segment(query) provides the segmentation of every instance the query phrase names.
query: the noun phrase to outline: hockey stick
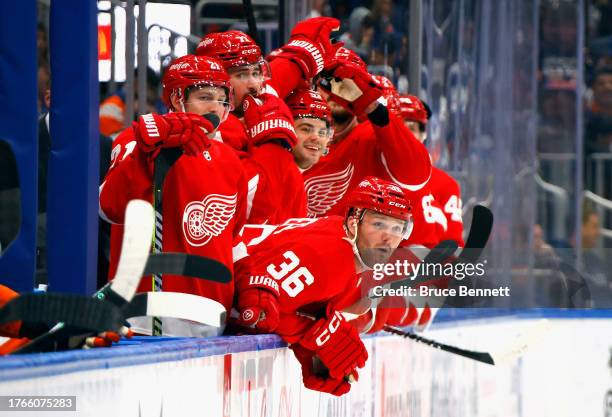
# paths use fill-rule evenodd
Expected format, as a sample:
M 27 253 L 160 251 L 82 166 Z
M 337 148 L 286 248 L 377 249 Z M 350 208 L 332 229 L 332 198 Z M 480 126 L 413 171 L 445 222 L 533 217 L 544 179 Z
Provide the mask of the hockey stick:
M 168 318 L 176 318 L 219 328 L 225 323 L 226 311 L 222 304 L 212 299 L 187 293 L 165 292 L 149 292 L 137 294 L 129 305 L 124 309 L 125 318 L 157 316 Z
M 155 226 L 153 238 L 153 253 L 158 254 L 162 253 L 163 247 L 163 218 L 162 195 L 163 188 L 166 176 L 169 170 L 182 154 L 181 148 L 166 148 L 161 150 L 154 163 L 154 168 L 153 195 L 155 215 Z M 160 273 L 152 273 L 152 288 L 154 292 L 158 292 L 162 291 L 163 285 L 163 275 Z M 162 335 L 162 323 L 160 317 L 152 317 L 152 334 L 156 336 Z
M 247 22 L 249 34 L 256 44 L 261 46 L 258 34 L 258 32 L 253 6 L 251 0 L 243 0 L 243 3 L 245 18 Z
M 112 282 L 94 294 L 94 297 L 104 303 L 107 302 L 117 308 L 123 308 L 134 296 L 144 270 L 149 254 L 151 232 L 153 228 L 153 212 L 150 204 L 142 200 L 132 200 L 127 206 L 125 218 L 125 227 L 121 253 L 116 274 Z M 60 322 L 47 332 L 39 336 L 18 350 L 13 353 L 25 353 L 51 351 L 61 348 L 73 348 L 81 346 L 85 339 L 93 333 L 85 329 L 68 325 Z M 38 297 L 45 297 L 49 295 L 38 295 Z M 114 330 L 108 328 L 104 330 Z M 75 314 L 79 314 L 78 310 Z
M 544 319 L 537 322 L 529 329 L 523 333 L 518 334 L 512 342 L 507 347 L 500 351 L 484 352 L 472 351 L 438 342 L 401 329 L 393 326 L 385 326 L 383 330 L 402 337 L 411 339 L 417 342 L 422 343 L 434 348 L 480 362 L 492 365 L 497 365 L 511 362 L 524 354 L 526 350 L 533 346 L 550 330 L 551 326 L 550 321 Z
M 143 275 L 160 274 L 167 274 L 188 276 L 221 283 L 227 283 L 231 281 L 231 273 L 225 265 L 213 259 L 192 254 L 165 252 L 150 255 Z
M 494 217 L 490 209 L 481 205 L 477 205 L 473 207 L 472 218 L 472 222 L 468 236 L 465 243 L 464 248 L 458 257 L 460 261 L 467 262 L 475 262 L 483 252 L 492 230 Z
M 162 148 L 154 163 L 153 186 L 153 195 L 155 215 L 155 226 L 153 240 L 153 254 L 161 254 L 163 250 L 163 209 L 162 204 L 163 198 L 163 189 L 167 173 L 174 164 L 182 155 L 182 150 L 179 148 Z M 152 287 L 154 292 L 159 292 L 163 291 L 163 273 L 152 273 Z M 162 335 L 162 323 L 160 317 L 152 317 L 152 335 L 157 336 Z M 215 128 L 219 125 L 220 121 L 219 117 L 211 112 L 203 115 Z

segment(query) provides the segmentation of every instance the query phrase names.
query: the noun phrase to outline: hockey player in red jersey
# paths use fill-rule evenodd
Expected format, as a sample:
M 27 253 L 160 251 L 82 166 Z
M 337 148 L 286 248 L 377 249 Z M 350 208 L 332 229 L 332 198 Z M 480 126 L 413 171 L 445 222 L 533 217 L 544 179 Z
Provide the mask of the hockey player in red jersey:
M 246 218 L 246 179 L 239 159 L 229 147 L 209 138 L 214 134 L 215 127 L 204 115 L 214 114 L 223 120 L 231 108 L 232 91 L 228 75 L 220 63 L 212 58 L 187 55 L 172 62 L 163 78 L 164 101 L 172 111 L 165 115 L 148 114 L 140 117 L 136 123 L 121 134 L 132 138 L 123 149 L 118 150 L 100 191 L 100 210 L 103 217 L 114 223 L 122 224 L 124 211 L 128 201 L 137 198 L 152 201 L 154 161 L 161 149 L 179 147 L 184 153 L 169 170 L 163 188 L 163 251 L 188 253 L 212 258 L 226 265 L 236 279 L 243 274 L 249 274 L 250 262 L 239 234 Z M 181 276 L 164 275 L 163 291 L 189 293 L 210 298 L 220 303 L 229 311 L 233 297 L 233 283 L 222 284 Z M 164 334 L 181 336 L 208 335 L 209 329 L 187 326 L 178 321 L 163 320 Z M 150 332 L 150 323 L 143 320 L 134 325 L 134 331 L 146 334 Z M 151 279 L 143 279 L 138 291 L 150 291 Z M 110 252 L 118 254 L 117 239 L 113 239 Z M 116 256 L 111 259 L 113 272 L 117 261 Z
M 248 223 L 278 224 L 289 218 L 305 216 L 306 205 L 305 193 L 300 173 L 290 152 L 296 141 L 295 132 L 292 125 L 292 118 L 281 98 L 285 97 L 296 87 L 304 84 L 321 70 L 326 56 L 336 50 L 329 40 L 329 33 L 340 24 L 335 18 L 316 18 L 300 23 L 293 29 L 289 43 L 281 48 L 270 65 L 263 59 L 260 49 L 248 35 L 238 31 L 207 34 L 201 41 L 197 49 L 197 54 L 219 58 L 230 75 L 230 81 L 235 91 L 234 102 L 237 108 L 220 127 L 220 137 L 223 141 L 240 150 L 249 185 L 247 215 Z
M 244 101 L 244 118 L 250 138 L 249 143 L 253 144 L 249 157 L 242 159 L 249 181 L 249 194 L 248 219 L 248 224 L 280 224 L 291 218 L 306 217 L 307 206 L 303 180 L 300 170 L 311 167 L 318 161 L 325 150 L 330 137 L 330 113 L 328 105 L 317 92 L 306 89 L 297 89 L 287 99 L 287 104 L 266 92 L 258 97 L 247 96 Z M 291 155 L 286 151 L 291 148 Z
M 463 237 L 462 204 L 459 184 L 452 177 L 442 170 L 433 165 L 432 170 L 431 178 L 427 185 L 434 199 L 441 209 L 446 219 L 446 225 L 439 240 L 455 240 L 461 248 L 464 244 Z M 406 125 L 421 142 L 426 141 L 426 126 L 431 114 L 429 110 L 418 97 L 409 95 L 400 96 L 400 111 Z M 435 213 L 431 215 L 437 219 L 440 216 Z
M 308 206 L 309 216 L 316 217 L 341 213 L 346 199 L 351 190 L 364 178 L 371 175 L 390 180 L 408 190 L 419 190 L 429 180 L 431 165 L 426 148 L 406 129 L 401 120 L 389 112 L 386 106 L 377 100 L 382 96 L 382 87 L 369 75 L 365 64 L 355 53 L 341 47 L 336 54 L 334 62 L 326 67 L 324 74 L 319 80 L 319 89 L 330 105 L 334 124 L 334 136 L 329 147 L 329 154 L 321 158 L 320 162 L 304 172 L 305 186 L 308 198 Z M 357 119 L 368 119 L 360 124 Z
M 331 111 L 327 103 L 318 92 L 308 89 L 297 89 L 285 100 L 291 112 L 294 119 L 295 128 L 298 141 L 292 152 L 296 163 L 302 171 L 310 168 L 316 164 L 327 151 L 327 147 L 333 132 L 331 128 Z
M 208 34 L 202 38 L 196 50 L 197 55 L 209 56 L 220 60 L 230 75 L 230 81 L 234 89 L 234 102 L 235 111 L 219 128 L 220 138 L 234 148 L 240 150 L 246 150 L 248 139 L 244 126 L 240 120 L 244 98 L 248 95 L 257 96 L 265 92 L 282 99 L 288 96 L 295 88 L 308 86 L 310 80 L 322 70 L 329 56 L 333 56 L 339 45 L 332 45 L 329 34 L 339 27 L 339 21 L 333 18 L 319 17 L 306 20 L 297 24 L 292 31 L 289 42 L 276 51 L 272 62 L 268 63 L 263 59 L 260 48 L 247 34 L 235 30 Z
M 248 157 L 241 159 L 248 179 L 249 197 L 247 208 L 247 224 L 279 224 L 292 217 L 303 217 L 306 213 L 306 198 L 301 174 L 295 162 L 291 150 L 298 143 L 291 112 L 282 100 L 269 93 L 262 93 L 258 97 L 248 96 L 243 100 L 244 118 L 248 133 L 250 149 Z
M 237 281 L 238 303 L 238 324 L 262 332 L 274 331 L 286 340 L 302 365 L 303 380 L 307 388 L 341 395 L 351 390 L 347 378 L 358 378 L 356 368 L 363 366 L 368 355 L 356 331 L 339 313 L 347 293 L 355 290 L 359 284 L 358 273 L 386 261 L 402 239 L 411 230 L 410 203 L 397 185 L 370 176 L 359 183 L 346 201 L 347 207 L 345 217 L 331 216 L 318 219 L 293 219 L 280 226 L 262 226 L 263 234 L 249 241 L 249 249 L 253 263 L 253 274 L 247 279 Z M 313 368 L 313 360 L 316 356 L 327 369 L 327 374 L 317 373 Z
M 441 238 L 445 232 L 446 228 L 446 219 L 443 215 L 440 207 L 431 194 L 430 186 L 431 178 L 428 182 L 418 190 L 406 188 L 403 189 L 407 196 L 413 203 L 413 213 L 414 231 L 406 242 L 402 242 L 401 246 L 406 247 L 422 247 L 431 248 L 441 241 Z M 392 83 L 388 78 L 378 75 L 372 75 L 373 79 L 382 87 L 382 97 L 386 100 L 388 110 L 399 118 L 401 116 L 400 109 L 400 97 Z M 422 142 L 419 136 L 412 131 L 416 139 Z

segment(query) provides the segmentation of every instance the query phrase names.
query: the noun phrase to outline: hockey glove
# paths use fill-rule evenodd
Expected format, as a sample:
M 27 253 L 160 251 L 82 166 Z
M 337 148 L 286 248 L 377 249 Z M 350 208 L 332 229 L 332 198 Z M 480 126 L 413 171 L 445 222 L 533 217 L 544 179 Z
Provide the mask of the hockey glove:
M 175 112 L 162 115 L 153 113 L 142 115 L 134 125 L 134 128 L 139 145 L 144 152 L 149 153 L 154 157 L 159 153 L 160 148 L 171 148 L 178 147 L 182 148 L 185 154 L 190 156 L 201 154 L 204 150 L 210 146 L 210 139 L 206 136 L 215 130 L 213 124 L 202 116 L 192 113 Z
M 251 146 L 257 146 L 275 140 L 279 141 L 281 145 L 290 149 L 296 145 L 297 141 L 291 113 L 284 101 L 277 97 L 269 93 L 265 93 L 257 97 L 246 96 L 243 102 L 244 119 Z
M 312 78 L 322 70 L 330 58 L 334 56 L 336 51 L 343 43 L 336 43 L 332 44 L 330 40 L 330 35 L 332 31 L 339 29 L 340 23 L 337 19 L 326 17 L 317 17 L 302 21 L 295 26 L 291 33 L 289 42 L 280 49 L 276 51 L 272 54 L 272 58 L 277 58 L 282 57 L 290 60 L 299 66 L 305 78 L 308 79 Z
M 238 291 L 238 297 L 237 308 L 239 312 L 239 316 L 235 322 L 240 326 L 252 329 L 259 333 L 269 333 L 275 330 L 279 323 L 280 319 L 280 310 L 278 301 L 279 293 L 278 283 L 269 276 L 250 276 L 248 285 Z
M 367 71 L 353 63 L 347 62 L 336 62 L 326 68 L 319 81 L 319 85 L 330 97 L 334 101 L 344 107 L 358 117 L 365 116 L 366 110 L 371 110 L 370 107 L 382 96 L 383 92 L 382 88 Z
M 319 320 L 307 331 L 298 343 L 303 347 L 314 352 L 329 371 L 329 376 L 332 378 L 340 379 L 351 374 L 357 367 L 362 368 L 368 358 L 368 354 L 362 341 L 361 340 L 357 331 L 351 324 L 347 322 L 339 312 L 334 310 L 330 306 L 327 310 L 327 317 Z
M 340 396 L 349 392 L 351 388 L 351 384 L 348 377 L 336 378 L 331 378 L 328 374 L 328 370 L 324 368 L 317 359 L 315 352 L 309 350 L 298 344 L 295 344 L 290 347 L 293 351 L 301 366 L 304 386 L 309 389 L 317 391 L 331 394 L 336 396 Z M 353 371 L 350 375 L 350 381 L 357 381 L 359 377 L 357 371 Z

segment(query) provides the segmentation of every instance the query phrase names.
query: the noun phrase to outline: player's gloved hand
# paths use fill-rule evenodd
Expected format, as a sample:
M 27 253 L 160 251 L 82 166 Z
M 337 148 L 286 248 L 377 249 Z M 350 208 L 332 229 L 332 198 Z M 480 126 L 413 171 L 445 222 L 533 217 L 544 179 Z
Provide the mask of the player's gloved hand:
M 329 376 L 328 371 L 320 362 L 317 358 L 315 352 L 308 350 L 299 344 L 295 344 L 290 346 L 299 362 L 301 366 L 304 386 L 309 389 L 327 393 L 337 396 L 343 395 L 350 391 L 352 382 L 357 381 L 359 377 L 356 370 L 352 371 L 349 377 L 333 378 Z
M 252 329 L 259 333 L 270 333 L 275 330 L 279 323 L 280 319 L 280 310 L 278 301 L 279 293 L 278 283 L 269 276 L 250 276 L 248 285 L 238 291 L 238 297 L 237 308 L 239 312 L 239 316 L 235 322 L 240 326 Z
M 413 324 L 416 320 L 418 316 L 416 308 L 404 297 L 385 297 L 374 310 L 373 323 L 367 331 L 370 334 L 383 330 L 385 326 L 407 326 Z
M 363 116 L 374 109 L 376 102 L 383 94 L 382 88 L 366 70 L 351 62 L 338 61 L 326 67 L 324 72 L 319 80 L 319 86 L 330 96 L 332 100 L 344 107 L 358 117 Z
M 256 146 L 275 140 L 279 142 L 281 145 L 290 149 L 296 145 L 297 141 L 291 113 L 284 101 L 268 92 L 255 97 L 248 95 L 243 99 L 244 120 L 251 145 Z
M 134 128 L 139 146 L 144 152 L 149 153 L 154 157 L 159 153 L 160 148 L 171 148 L 178 147 L 182 148 L 185 154 L 190 156 L 201 154 L 204 150 L 210 146 L 210 139 L 206 136 L 215 130 L 213 124 L 205 118 L 193 113 L 173 112 L 163 115 L 151 113 L 140 116 L 134 124 Z
M 322 70 L 330 58 L 334 56 L 336 51 L 344 43 L 336 43 L 332 44 L 330 37 L 331 32 L 339 29 L 340 23 L 338 19 L 327 17 L 316 17 L 299 22 L 293 29 L 288 43 L 282 46 L 280 51 L 275 51 L 272 55 L 273 58 L 283 57 L 289 59 L 298 65 L 306 79 L 312 78 Z
M 133 332 L 128 326 L 122 326 L 119 332 L 109 331 L 103 332 L 98 334 L 98 335 L 86 338 L 85 343 L 83 347 L 85 349 L 101 347 L 110 347 L 114 341 L 116 343 L 120 341 L 121 337 L 128 338 L 128 339 L 133 337 Z
M 355 328 L 345 320 L 341 313 L 328 306 L 326 317 L 315 322 L 298 343 L 303 347 L 314 352 L 329 371 L 329 377 L 339 379 L 351 374 L 357 367 L 362 368 L 368 357 L 368 353 Z

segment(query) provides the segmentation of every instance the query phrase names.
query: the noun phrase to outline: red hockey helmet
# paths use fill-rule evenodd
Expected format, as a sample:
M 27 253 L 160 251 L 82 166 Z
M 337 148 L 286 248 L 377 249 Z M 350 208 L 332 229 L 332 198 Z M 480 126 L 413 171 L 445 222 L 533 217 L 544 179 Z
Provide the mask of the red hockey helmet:
M 358 66 L 366 71 L 367 71 L 367 65 L 359 55 L 353 51 L 349 49 L 344 47 L 340 47 L 336 52 L 334 59 L 337 61 L 349 62 Z
M 226 91 L 228 104 L 232 102 L 232 88 L 230 82 L 229 76 L 219 61 L 212 58 L 201 56 L 189 55 L 185 55 L 174 60 L 167 69 L 163 77 L 162 82 L 163 91 L 162 100 L 169 109 L 173 109 L 171 101 L 171 94 L 176 93 L 182 96 L 185 89 L 195 86 L 210 86 L 224 88 Z
M 363 179 L 351 193 L 348 198 L 347 203 L 347 213 L 352 209 L 367 209 L 382 214 L 406 221 L 411 221 L 411 204 L 400 187 L 392 182 L 386 181 L 376 177 L 371 176 Z
M 329 127 L 331 124 L 331 109 L 327 103 L 318 92 L 308 89 L 296 89 L 285 100 L 294 118 L 313 118 L 320 119 L 326 122 Z
M 261 51 L 259 47 L 250 36 L 240 31 L 232 30 L 231 31 L 210 33 L 202 38 L 196 50 L 196 55 L 212 57 L 219 60 L 228 71 L 231 68 L 247 65 L 259 64 L 263 62 Z
M 421 100 L 417 97 L 413 95 L 403 95 L 399 97 L 400 109 L 401 116 L 406 120 L 415 121 L 422 124 L 423 126 L 427 124 L 430 114 L 426 107 Z
M 372 77 L 382 88 L 383 97 L 387 100 L 387 108 L 396 115 L 400 115 L 400 95 L 396 90 L 392 82 L 387 77 L 379 75 L 372 75 Z

